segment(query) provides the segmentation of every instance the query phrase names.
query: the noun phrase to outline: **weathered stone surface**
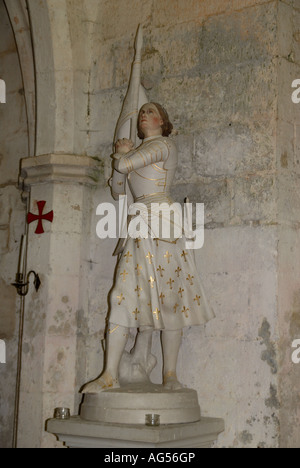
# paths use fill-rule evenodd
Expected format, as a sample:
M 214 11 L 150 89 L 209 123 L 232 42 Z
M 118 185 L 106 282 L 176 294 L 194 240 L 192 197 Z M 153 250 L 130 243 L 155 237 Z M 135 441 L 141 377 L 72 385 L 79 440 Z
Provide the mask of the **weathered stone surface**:
M 199 271 L 204 277 L 209 274 L 213 274 L 267 271 L 276 271 L 276 266 L 277 252 L 276 248 L 277 242 L 277 226 L 256 227 L 250 228 L 247 226 L 235 226 L 224 228 L 216 228 L 212 230 L 205 230 L 205 242 L 203 248 L 195 252 L 196 258 L 199 259 Z
M 194 164 L 196 172 L 199 176 L 237 176 L 238 174 L 251 173 L 259 171 L 271 170 L 275 167 L 274 149 L 275 141 L 268 134 L 264 135 L 247 125 L 243 125 L 237 122 L 229 123 L 227 126 L 215 127 L 203 130 L 200 134 L 195 136 L 195 154 L 196 164 Z
M 205 225 L 208 227 L 210 223 L 217 224 L 227 224 L 231 214 L 231 189 L 226 179 L 203 179 L 197 183 L 179 184 L 173 187 L 172 194 L 175 201 L 182 203 L 187 196 L 189 198 L 189 202 L 193 204 L 194 210 L 197 203 L 203 203 L 204 205 Z
M 1 439 L 0 444 L 1 448 L 11 448 L 16 377 L 16 367 L 18 340 L 18 326 L 20 310 L 20 302 L 15 290 L 11 285 L 15 278 L 17 270 L 21 235 L 24 231 L 25 221 L 25 208 L 21 200 L 17 185 L 20 158 L 28 155 L 28 134 L 26 110 L 22 77 L 14 37 L 4 4 L 0 1 L 0 77 L 5 80 L 7 89 L 6 104 L 0 104 L 0 221 L 0 294 L 1 298 L 0 315 L 0 339 L 4 339 L 6 344 L 6 364 L 0 364 L 0 427 Z
M 99 152 L 98 147 L 104 144 L 112 144 L 114 136 L 116 121 L 121 110 L 123 100 L 126 93 L 126 89 L 119 89 L 115 90 L 109 90 L 95 94 L 90 106 L 90 127 L 88 131 L 89 137 L 89 143 L 87 149 L 89 155 L 94 156 L 98 155 Z M 103 110 L 108 110 L 107 113 Z
M 277 206 L 276 201 L 277 197 L 276 186 L 276 178 L 272 175 L 267 176 L 248 176 L 250 177 L 236 179 L 235 184 L 235 216 L 236 216 L 245 221 L 253 220 L 251 221 L 276 222 Z
M 194 162 L 195 158 L 194 141 L 194 136 L 189 134 L 179 134 L 173 137 L 178 150 L 178 158 L 179 162 L 177 171 L 175 177 L 175 183 L 184 182 L 188 182 L 193 177 L 194 173 Z
M 96 235 L 96 208 L 101 201 L 111 201 L 107 183 L 111 170 L 110 156 L 115 126 L 126 91 L 133 54 L 133 41 L 139 22 L 144 26 L 142 81 L 150 98 L 165 105 L 174 124 L 180 161 L 172 194 L 181 203 L 187 194 L 193 203 L 205 203 L 205 245 L 195 256 L 217 318 L 203 327 L 185 330 L 178 371 L 182 380 L 197 390 L 204 415 L 225 417 L 226 429 L 215 446 L 241 447 L 299 446 L 298 368 L 291 363 L 291 341 L 299 336 L 299 199 L 300 106 L 291 102 L 292 81 L 300 77 L 299 0 L 279 2 L 266 0 L 202 1 L 166 0 L 119 1 L 75 0 L 28 1 L 35 55 L 37 95 L 36 154 L 86 155 L 101 161 L 96 188 L 83 189 L 80 183 L 58 183 L 57 175 L 34 191 L 31 210 L 39 199 L 47 199 L 47 207 L 55 209 L 55 223 L 46 225 L 45 236 L 35 236 L 30 225 L 30 263 L 41 273 L 42 285 L 41 294 L 31 293 L 26 300 L 26 321 L 23 356 L 24 377 L 20 404 L 24 411 L 20 423 L 21 445 L 59 447 L 53 436 L 42 433 L 45 418 L 52 417 L 55 406 L 68 406 L 77 412 L 79 401 L 78 390 L 82 384 L 100 373 L 103 361 L 102 343 L 108 306 L 107 295 L 111 287 L 116 259 L 111 256 L 116 240 L 99 240 Z M 10 306 L 2 317 L 11 337 L 8 341 L 9 365 L 0 369 L 1 419 L 5 446 L 10 444 L 13 397 L 6 389 L 14 387 L 16 338 L 12 333 L 15 315 L 12 297 L 6 294 L 14 277 L 18 256 L 19 239 L 24 229 L 25 212 L 16 189 L 20 158 L 28 155 L 27 125 L 22 83 L 13 34 L 1 0 L 0 77 L 6 80 L 8 87 L 8 103 L 0 108 L 1 127 L 0 132 L 0 239 L 1 267 L 0 289 L 4 291 Z M 161 378 L 161 355 L 159 334 L 155 333 L 153 350 L 160 363 L 151 376 L 157 384 Z M 28 420 L 33 430 L 28 432 Z

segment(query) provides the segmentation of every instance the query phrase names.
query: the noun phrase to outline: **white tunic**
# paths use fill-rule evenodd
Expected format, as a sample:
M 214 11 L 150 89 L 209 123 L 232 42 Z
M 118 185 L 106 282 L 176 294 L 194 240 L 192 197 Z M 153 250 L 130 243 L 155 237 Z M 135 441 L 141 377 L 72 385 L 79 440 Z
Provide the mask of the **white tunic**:
M 156 329 L 176 330 L 188 326 L 201 324 L 213 318 L 214 314 L 208 302 L 196 267 L 192 250 L 187 250 L 184 236 L 174 236 L 172 230 L 169 238 L 164 237 L 158 233 L 154 234 L 149 222 L 149 237 L 144 239 L 128 237 L 117 265 L 114 285 L 110 295 L 110 304 L 109 321 L 114 324 L 130 327 L 150 326 Z M 171 185 L 176 171 L 178 161 L 176 145 L 171 139 L 160 136 L 145 139 L 141 146 L 115 161 L 112 182 L 112 188 L 113 194 L 125 194 L 126 180 L 127 178 L 135 203 L 142 203 L 149 208 L 153 202 L 172 204 L 174 203 L 169 194 Z M 148 220 L 144 212 L 143 219 Z

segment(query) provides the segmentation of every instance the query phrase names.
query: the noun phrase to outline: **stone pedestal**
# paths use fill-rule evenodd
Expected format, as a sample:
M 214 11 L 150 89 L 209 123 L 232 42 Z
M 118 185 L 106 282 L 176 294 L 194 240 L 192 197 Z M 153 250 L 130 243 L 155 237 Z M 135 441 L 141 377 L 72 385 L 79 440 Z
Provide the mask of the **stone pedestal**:
M 160 414 L 160 424 L 173 424 L 195 422 L 200 420 L 200 408 L 198 402 L 197 391 L 185 388 L 174 391 L 166 390 L 163 385 L 144 384 L 138 385 L 127 386 L 117 389 L 113 389 L 102 392 L 98 394 L 85 394 L 81 408 L 80 415 L 82 419 L 97 422 L 129 424 L 145 424 L 145 414 Z
M 224 431 L 224 421 L 221 419 L 209 418 L 203 418 L 197 422 L 186 424 L 173 424 L 163 425 L 156 427 L 150 427 L 143 425 L 115 424 L 91 422 L 82 420 L 79 416 L 74 416 L 67 420 L 60 420 L 52 419 L 47 421 L 47 431 L 57 436 L 60 441 L 70 448 L 182 448 L 210 448 L 220 433 Z

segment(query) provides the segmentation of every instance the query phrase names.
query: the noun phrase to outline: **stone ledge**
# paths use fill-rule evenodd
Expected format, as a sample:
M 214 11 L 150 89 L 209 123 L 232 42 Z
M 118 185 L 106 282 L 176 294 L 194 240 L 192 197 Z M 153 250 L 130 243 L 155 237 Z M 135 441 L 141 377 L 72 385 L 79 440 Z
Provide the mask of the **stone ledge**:
M 21 159 L 21 168 L 20 179 L 24 182 L 25 188 L 27 188 L 33 185 L 38 185 L 51 182 L 77 183 L 87 185 L 97 185 L 102 165 L 100 161 L 87 156 L 60 154 L 48 154 L 29 158 Z
M 74 416 L 67 420 L 52 419 L 47 421 L 47 431 L 57 436 L 60 441 L 65 443 L 66 447 L 75 448 L 171 448 L 210 448 L 214 441 L 216 441 L 219 434 L 224 431 L 224 420 L 215 418 L 203 418 L 199 421 L 194 423 L 161 425 L 157 427 L 150 427 L 143 425 L 134 425 L 90 422 L 84 421 L 78 416 Z

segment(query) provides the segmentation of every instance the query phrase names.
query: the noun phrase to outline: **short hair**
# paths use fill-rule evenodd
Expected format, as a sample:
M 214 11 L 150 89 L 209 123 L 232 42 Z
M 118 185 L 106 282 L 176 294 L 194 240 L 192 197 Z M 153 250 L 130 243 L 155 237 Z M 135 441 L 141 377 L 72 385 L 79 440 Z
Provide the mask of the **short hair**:
M 168 137 L 172 131 L 173 130 L 173 126 L 169 119 L 169 118 L 167 111 L 159 104 L 154 102 L 152 102 L 148 104 L 153 104 L 157 109 L 163 121 L 163 123 L 161 127 L 162 129 L 162 136 Z M 138 137 L 143 140 L 145 137 L 144 133 L 142 131 L 139 126 L 139 118 L 137 127 L 138 131 Z

